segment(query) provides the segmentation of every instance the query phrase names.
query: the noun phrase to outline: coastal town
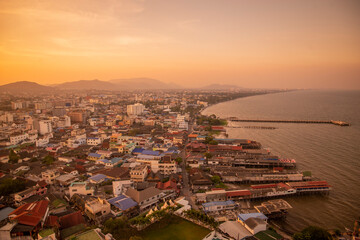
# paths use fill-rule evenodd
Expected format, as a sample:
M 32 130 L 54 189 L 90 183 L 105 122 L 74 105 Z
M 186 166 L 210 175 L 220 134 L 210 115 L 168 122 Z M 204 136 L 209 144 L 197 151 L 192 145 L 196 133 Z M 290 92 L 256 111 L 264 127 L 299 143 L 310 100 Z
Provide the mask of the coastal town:
M 292 234 L 274 224 L 274 220 L 285 219 L 293 207 L 285 200 L 290 197 L 302 197 L 309 194 L 331 195 L 331 187 L 328 182 L 317 178 L 309 171 L 299 171 L 295 159 L 281 158 L 262 146 L 256 139 L 233 139 L 228 137 L 229 121 L 213 115 L 204 116 L 200 112 L 210 105 L 242 97 L 270 93 L 265 91 L 197 91 L 193 90 L 159 91 L 130 92 L 95 91 L 16 97 L 5 94 L 1 95 L 0 124 L 0 240 L 57 239 L 107 239 L 171 239 L 171 234 L 177 234 L 175 225 L 183 226 L 180 234 L 188 234 L 204 240 L 221 239 L 247 239 L 256 240 L 279 239 L 291 239 Z M 353 231 L 344 232 L 334 231 L 333 239 L 359 239 L 359 226 Z

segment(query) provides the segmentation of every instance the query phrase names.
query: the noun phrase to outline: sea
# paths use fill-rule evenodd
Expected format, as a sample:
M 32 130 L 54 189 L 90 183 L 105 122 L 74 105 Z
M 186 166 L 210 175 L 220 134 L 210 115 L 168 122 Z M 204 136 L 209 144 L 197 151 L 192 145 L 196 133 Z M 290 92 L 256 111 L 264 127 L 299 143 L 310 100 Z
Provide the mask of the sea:
M 346 228 L 353 229 L 354 221 L 360 218 L 360 91 L 310 90 L 299 90 L 246 97 L 213 105 L 205 109 L 202 113 L 206 115 L 214 114 L 220 118 L 231 117 L 237 117 L 243 119 L 268 119 L 291 120 L 339 120 L 347 122 L 352 125 L 345 127 L 329 124 L 266 123 L 253 123 L 249 122 L 237 123 L 230 123 L 234 126 L 246 128 L 227 128 L 228 137 L 255 140 L 261 143 L 264 148 L 268 148 L 271 152 L 285 158 L 296 159 L 298 170 L 303 171 L 310 171 L 315 179 L 326 180 L 333 187 L 329 195 L 312 195 L 288 197 L 284 199 L 292 205 L 286 219 L 276 222 L 279 226 L 291 232 L 299 231 L 310 225 L 314 225 L 329 229 L 338 229 L 342 231 Z M 247 128 L 254 126 L 273 127 L 276 129 L 261 129 Z

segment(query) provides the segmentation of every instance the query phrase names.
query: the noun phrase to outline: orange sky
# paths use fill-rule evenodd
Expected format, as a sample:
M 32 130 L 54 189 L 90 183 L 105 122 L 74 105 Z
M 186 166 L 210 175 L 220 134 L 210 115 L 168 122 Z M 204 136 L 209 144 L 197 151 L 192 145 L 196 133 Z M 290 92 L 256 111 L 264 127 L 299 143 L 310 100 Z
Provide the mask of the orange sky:
M 141 0 L 135 1 L 125 0 L 51 0 L 0 0 L 0 84 L 18 81 L 35 81 L 41 84 L 50 84 L 83 79 L 96 79 L 107 80 L 120 78 L 147 77 L 158 79 L 165 82 L 174 82 L 184 86 L 201 86 L 211 83 L 235 84 L 244 87 L 289 88 L 333 88 L 360 89 L 360 0 L 302 0 L 298 1 L 280 0 L 185 0 L 181 1 L 163 0 Z

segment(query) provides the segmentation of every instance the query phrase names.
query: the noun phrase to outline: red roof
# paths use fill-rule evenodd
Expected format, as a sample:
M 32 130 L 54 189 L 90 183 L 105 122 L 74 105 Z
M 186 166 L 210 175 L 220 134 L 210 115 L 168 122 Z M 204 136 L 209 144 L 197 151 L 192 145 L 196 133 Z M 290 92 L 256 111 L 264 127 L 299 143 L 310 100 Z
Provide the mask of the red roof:
M 81 211 L 77 211 L 77 212 L 72 213 L 59 218 L 59 221 L 62 229 L 67 228 L 81 224 L 84 224 L 85 222 L 84 218 L 81 213 Z
M 24 214 L 14 218 L 19 223 L 25 225 L 34 226 L 38 225 L 38 224 L 41 220 L 42 218 L 39 216 L 35 216 Z
M 11 216 L 11 219 L 14 219 L 18 221 L 18 223 L 31 226 L 36 226 L 46 214 L 48 207 L 49 201 L 45 200 L 41 200 L 41 201 L 34 202 L 25 204 L 16 209 L 7 216 Z
M 252 190 L 253 189 L 257 189 L 270 188 L 274 188 L 278 185 L 276 184 L 264 184 L 262 185 L 251 185 Z
M 45 226 L 53 227 L 55 226 L 60 227 L 60 225 L 58 221 L 58 217 L 56 216 L 50 215 L 47 219 L 45 223 Z
M 226 192 L 226 196 L 229 197 L 244 196 L 250 196 L 251 194 L 252 193 L 248 190 L 238 190 L 240 191 L 236 191 Z
M 160 182 L 157 183 L 157 188 L 162 190 L 169 189 L 178 190 L 177 185 L 176 183 L 170 180 L 164 183 Z
M 223 130 L 224 128 L 225 127 L 217 126 L 211 126 L 211 129 L 216 129 Z
M 287 189 L 288 190 L 292 188 L 288 185 L 284 183 L 278 183 L 277 186 L 280 187 Z

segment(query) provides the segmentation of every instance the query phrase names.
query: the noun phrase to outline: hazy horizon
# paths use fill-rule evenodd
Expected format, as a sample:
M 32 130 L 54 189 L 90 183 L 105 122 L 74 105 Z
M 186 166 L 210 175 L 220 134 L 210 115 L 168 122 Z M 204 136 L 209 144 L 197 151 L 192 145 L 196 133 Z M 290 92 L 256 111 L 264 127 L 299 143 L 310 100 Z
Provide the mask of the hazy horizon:
M 49 85 L 73 81 L 98 79 L 103 80 L 137 78 L 141 76 L 187 87 L 199 87 L 211 84 L 226 84 L 249 88 L 360 89 L 360 1 L 352 0 L 287 1 L 283 0 L 227 1 L 204 0 L 192 1 L 141 0 L 137 1 L 123 0 L 104 0 L 54 1 L 22 0 L 0 1 L 0 85 L 18 81 L 30 81 L 45 85 Z

